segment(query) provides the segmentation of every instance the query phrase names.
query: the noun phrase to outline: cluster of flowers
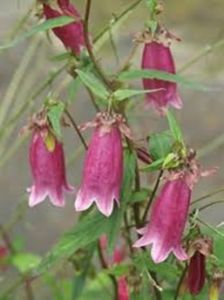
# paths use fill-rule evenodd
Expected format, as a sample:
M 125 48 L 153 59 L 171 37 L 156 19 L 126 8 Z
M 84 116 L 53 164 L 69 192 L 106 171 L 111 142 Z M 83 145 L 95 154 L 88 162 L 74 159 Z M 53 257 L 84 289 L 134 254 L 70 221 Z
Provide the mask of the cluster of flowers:
M 95 129 L 88 147 L 85 159 L 81 185 L 76 195 L 75 208 L 78 211 L 86 210 L 95 202 L 98 209 L 101 213 L 108 217 L 113 213 L 114 202 L 119 203 L 123 173 L 123 156 L 122 137 L 130 134 L 129 128 L 121 115 L 113 113 L 99 113 L 94 120 L 87 124 Z M 189 155 L 181 169 L 169 171 L 161 190 L 152 207 L 151 214 L 148 224 L 138 232 L 143 236 L 134 244 L 134 247 L 143 247 L 152 243 L 151 256 L 155 263 L 164 262 L 171 252 L 180 260 L 188 259 L 189 255 L 182 246 L 182 236 L 187 219 L 193 186 L 202 174 L 194 156 Z M 66 178 L 64 156 L 62 143 L 55 137 L 47 120 L 43 121 L 37 118 L 33 122 L 33 134 L 30 149 L 30 162 L 34 183 L 30 190 L 29 206 L 33 206 L 43 201 L 47 195 L 55 206 L 64 206 L 63 190 L 71 192 L 75 189 L 68 184 Z M 57 10 L 47 4 L 43 4 L 43 12 L 47 19 L 55 18 L 61 16 L 73 16 L 76 20 L 72 23 L 52 30 L 62 42 L 66 48 L 72 51 L 75 55 L 79 55 L 85 44 L 83 32 L 83 22 L 78 12 L 68 0 L 58 0 L 58 6 Z M 165 30 L 160 28 L 158 33 L 152 36 L 146 33 L 143 37 L 144 45 L 142 64 L 143 69 L 153 69 L 175 74 L 175 67 L 169 44 L 172 35 Z M 143 79 L 143 86 L 145 90 L 157 89 L 157 92 L 146 94 L 146 103 L 152 105 L 162 116 L 165 112 L 166 108 L 170 105 L 181 109 L 182 102 L 178 94 L 176 82 L 154 79 Z M 189 284 L 192 288 L 192 293 L 198 293 L 204 281 L 204 255 L 197 249 L 192 255 L 189 267 Z M 194 271 L 195 264 L 200 266 L 201 280 L 195 288 Z M 121 278 L 119 282 L 124 292 L 126 288 L 125 279 Z

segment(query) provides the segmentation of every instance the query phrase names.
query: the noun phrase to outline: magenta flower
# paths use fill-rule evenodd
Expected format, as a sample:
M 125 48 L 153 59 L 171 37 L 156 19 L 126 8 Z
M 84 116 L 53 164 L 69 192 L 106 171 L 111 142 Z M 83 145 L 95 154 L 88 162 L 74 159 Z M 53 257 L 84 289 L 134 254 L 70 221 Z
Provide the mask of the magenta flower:
M 46 132 L 46 129 L 44 133 L 43 130 L 35 130 L 32 139 L 30 147 L 30 151 L 29 155 L 32 174 L 34 182 L 33 186 L 28 190 L 30 193 L 29 201 L 29 205 L 32 207 L 41 202 L 44 201 L 47 196 L 49 196 L 51 202 L 56 206 L 60 207 L 64 206 L 64 199 L 63 190 L 70 192 L 73 192 L 73 187 L 69 186 L 67 183 L 65 172 L 65 167 L 63 147 L 61 143 L 54 139 L 54 145 L 53 149 L 48 149 L 44 140 Z
M 118 121 L 112 117 L 101 115 L 97 121 L 96 128 L 91 139 L 85 159 L 81 185 L 76 198 L 75 207 L 77 211 L 82 211 L 87 209 L 95 202 L 100 212 L 106 216 L 110 216 L 112 212 L 115 200 L 119 204 L 120 193 L 122 181 L 123 167 L 122 139 Z
M 168 180 L 164 185 L 157 199 L 156 199 L 152 208 L 151 218 L 147 226 L 138 232 L 143 235 L 134 245 L 136 247 L 141 247 L 152 244 L 151 256 L 155 263 L 163 262 L 172 251 L 179 260 L 184 260 L 188 258 L 186 253 L 181 244 L 181 239 L 184 229 L 187 217 L 191 194 L 191 190 L 189 186 L 186 182 L 185 178 L 180 177 L 173 180 Z
M 188 276 L 187 280 L 188 288 L 190 292 L 192 295 L 196 295 L 199 294 L 203 287 L 205 282 L 205 274 L 206 276 L 205 267 L 205 258 L 206 258 L 203 254 L 198 251 L 196 251 L 192 257 L 191 256 L 190 263 L 188 269 Z
M 43 11 L 46 18 L 47 19 L 51 19 L 56 18 L 62 16 L 69 16 L 74 17 L 75 21 L 72 23 L 65 25 L 61 27 L 57 27 L 53 29 L 54 34 L 61 40 L 65 47 L 70 49 L 75 54 L 79 55 L 81 51 L 85 44 L 84 37 L 83 21 L 81 19 L 80 15 L 73 5 L 71 4 L 69 0 L 58 0 L 57 3 L 58 1 L 59 10 L 55 10 L 50 6 L 46 4 L 42 4 L 44 9 Z
M 143 83 L 144 89 L 148 90 L 155 89 L 161 89 L 161 90 L 146 94 L 146 104 L 151 104 L 162 116 L 165 112 L 166 108 L 170 105 L 178 109 L 182 107 L 182 102 L 178 94 L 177 90 L 177 86 L 175 82 L 168 81 L 156 79 L 148 79 L 144 78 Z M 145 43 L 142 60 L 142 69 L 152 69 L 166 72 L 174 74 L 176 73 L 175 68 L 174 61 L 169 47 L 164 45 L 160 42 L 154 41 Z

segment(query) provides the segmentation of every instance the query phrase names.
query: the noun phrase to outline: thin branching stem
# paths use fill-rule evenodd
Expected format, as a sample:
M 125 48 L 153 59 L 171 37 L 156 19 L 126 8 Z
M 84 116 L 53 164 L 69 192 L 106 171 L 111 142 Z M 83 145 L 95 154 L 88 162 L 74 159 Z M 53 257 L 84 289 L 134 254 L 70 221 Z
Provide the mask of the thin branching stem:
M 92 62 L 97 73 L 104 83 L 109 89 L 111 89 L 111 85 L 103 71 L 99 65 L 97 61 L 93 52 L 93 48 L 89 37 L 89 22 L 91 6 L 92 0 L 86 0 L 86 5 L 84 21 L 84 35 L 86 47 L 90 58 Z
M 163 170 L 160 170 L 159 174 L 156 181 L 155 185 L 151 194 L 148 202 L 144 213 L 142 219 L 142 223 L 145 223 L 148 213 L 149 210 L 151 206 L 153 200 L 155 196 L 159 186 L 160 182 L 161 179 L 163 174 Z
M 86 151 L 88 149 L 88 145 L 87 145 L 83 136 L 77 124 L 76 123 L 76 122 L 70 113 L 67 109 L 65 109 L 65 113 L 71 123 L 72 126 L 75 130 Z

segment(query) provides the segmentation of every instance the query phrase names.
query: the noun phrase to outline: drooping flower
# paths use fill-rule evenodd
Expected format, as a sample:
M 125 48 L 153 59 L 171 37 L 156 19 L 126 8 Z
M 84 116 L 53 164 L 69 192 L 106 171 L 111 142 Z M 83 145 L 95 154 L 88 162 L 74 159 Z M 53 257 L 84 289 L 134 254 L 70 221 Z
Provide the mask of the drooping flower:
M 189 290 L 192 295 L 196 295 L 199 294 L 202 289 L 204 285 L 205 279 L 205 256 L 200 253 L 201 252 L 196 251 L 194 255 L 191 257 L 189 266 L 188 271 L 188 286 Z
M 173 180 L 167 180 L 164 185 L 158 197 L 153 204 L 151 217 L 148 225 L 138 232 L 143 235 L 134 245 L 136 247 L 141 247 L 152 244 L 151 256 L 155 263 L 163 262 L 172 251 L 179 260 L 184 260 L 188 258 L 186 253 L 181 244 L 181 240 L 187 218 L 187 217 L 191 194 L 191 190 L 184 177 L 179 177 Z
M 189 252 L 193 252 L 193 254 L 190 259 L 190 262 L 188 267 L 186 283 L 189 291 L 192 295 L 196 295 L 200 293 L 205 283 L 206 273 L 206 257 L 208 257 L 212 252 L 212 243 L 211 239 L 207 238 L 201 238 L 198 238 L 192 242 L 189 248 Z
M 58 141 L 56 137 L 46 128 L 41 129 L 34 129 L 32 140 L 30 146 L 30 150 L 29 155 L 31 170 L 34 183 L 30 189 L 27 190 L 30 192 L 29 205 L 32 207 L 45 200 L 46 197 L 49 196 L 50 200 L 53 205 L 61 207 L 64 206 L 65 201 L 64 198 L 64 191 L 73 192 L 73 187 L 69 186 L 66 179 L 65 168 L 64 155 L 62 143 Z
M 113 210 L 114 202 L 119 203 L 120 194 L 123 172 L 123 156 L 121 132 L 124 126 L 123 121 L 119 115 L 111 116 L 107 114 L 99 114 L 93 126 L 96 126 L 95 130 L 92 137 L 86 154 L 83 171 L 81 186 L 77 194 L 75 205 L 76 211 L 82 211 L 87 209 L 95 202 L 100 212 L 106 216 L 110 216 Z
M 184 260 L 188 258 L 188 256 L 181 243 L 182 237 L 187 219 L 190 201 L 193 187 L 197 183 L 199 178 L 211 175 L 216 171 L 216 169 L 202 170 L 198 162 L 195 157 L 197 153 L 192 149 L 190 149 L 183 157 L 179 157 L 182 161 L 181 165 L 178 168 L 170 169 L 160 193 L 153 203 L 152 207 L 151 216 L 148 224 L 137 232 L 143 236 L 133 245 L 136 247 L 141 247 L 152 244 L 151 256 L 155 263 L 164 262 L 171 252 L 180 260 Z
M 53 28 L 53 31 L 56 36 L 61 40 L 65 47 L 71 50 L 74 54 L 79 55 L 82 49 L 85 45 L 84 36 L 83 22 L 79 13 L 76 9 L 70 2 L 69 0 L 60 0 L 56 1 L 58 2 L 59 9 L 57 10 L 53 8 L 49 5 L 47 4 L 43 4 L 43 12 L 46 19 L 50 19 L 57 18 L 61 16 L 67 16 L 74 17 L 74 22 L 60 27 L 57 27 Z
M 182 107 L 182 103 L 181 99 L 178 94 L 177 89 L 177 84 L 174 82 L 158 79 L 143 78 L 143 86 L 145 90 L 149 90 L 158 89 L 158 91 L 147 93 L 145 97 L 147 106 L 150 103 L 162 116 L 166 110 L 169 105 L 179 109 Z M 142 61 L 142 69 L 149 70 L 147 69 L 161 71 L 174 74 L 176 73 L 175 66 L 171 51 L 169 46 L 158 40 L 152 40 L 150 41 L 146 41 L 143 52 Z

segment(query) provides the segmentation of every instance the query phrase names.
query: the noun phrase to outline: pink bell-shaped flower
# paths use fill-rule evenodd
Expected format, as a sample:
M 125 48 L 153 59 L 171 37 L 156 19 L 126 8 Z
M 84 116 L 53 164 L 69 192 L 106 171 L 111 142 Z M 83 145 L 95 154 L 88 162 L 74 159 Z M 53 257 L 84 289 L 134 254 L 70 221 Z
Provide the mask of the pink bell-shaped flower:
M 151 217 L 148 225 L 138 232 L 143 235 L 134 245 L 136 247 L 141 247 L 152 244 L 151 256 L 154 262 L 157 263 L 163 262 L 172 251 L 179 260 L 184 260 L 188 258 L 186 253 L 181 244 L 181 240 L 187 218 L 187 217 L 191 194 L 191 190 L 185 179 L 185 178 L 180 177 L 173 180 L 167 180 L 162 189 L 158 197 L 155 201 L 152 208 Z
M 59 8 L 58 10 L 54 9 L 49 5 L 45 4 L 43 4 L 43 12 L 46 19 L 51 19 L 56 18 L 62 16 L 70 16 L 75 18 L 74 22 L 63 26 L 54 28 L 53 31 L 56 36 L 61 40 L 65 47 L 71 50 L 74 54 L 79 55 L 81 51 L 85 44 L 84 37 L 83 21 L 82 21 L 79 13 L 73 5 L 71 4 L 69 0 L 57 0 Z
M 123 169 L 123 159 L 122 140 L 119 121 L 116 116 L 110 116 L 107 114 L 100 114 L 93 126 L 96 126 L 87 151 L 85 159 L 81 185 L 76 198 L 75 205 L 76 211 L 82 211 L 87 209 L 95 202 L 99 211 L 107 217 L 111 215 L 115 201 L 119 204 L 120 193 L 122 181 Z
M 32 187 L 28 190 L 30 193 L 29 201 L 29 205 L 32 207 L 45 200 L 46 197 L 49 196 L 50 200 L 53 205 L 61 207 L 64 206 L 65 201 L 64 198 L 64 190 L 69 192 L 73 192 L 73 187 L 69 186 L 66 179 L 63 147 L 61 143 L 46 129 L 36 129 L 33 134 L 31 143 L 29 156 L 31 169 L 34 182 Z M 51 145 L 47 145 L 46 139 L 48 139 L 49 137 Z
M 147 93 L 145 97 L 146 101 L 146 104 L 151 104 L 162 116 L 165 112 L 166 108 L 170 105 L 178 109 L 182 107 L 182 102 L 178 94 L 177 89 L 177 84 L 174 82 L 156 79 L 143 78 L 143 85 L 146 90 L 158 89 L 160 90 L 151 93 Z M 175 68 L 174 61 L 169 46 L 162 43 L 162 42 L 153 40 L 145 43 L 143 52 L 142 61 L 142 69 L 156 70 L 174 74 L 176 73 Z

